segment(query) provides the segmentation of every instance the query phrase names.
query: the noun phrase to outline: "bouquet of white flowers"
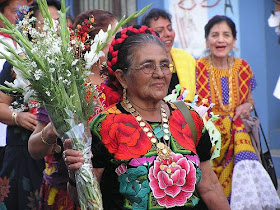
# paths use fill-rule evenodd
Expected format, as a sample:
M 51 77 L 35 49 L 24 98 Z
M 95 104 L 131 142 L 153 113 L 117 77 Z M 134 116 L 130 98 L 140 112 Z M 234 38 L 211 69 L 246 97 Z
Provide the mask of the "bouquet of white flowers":
M 76 48 L 78 43 L 71 39 L 70 32 L 67 24 L 66 15 L 65 0 L 61 1 L 61 8 L 59 22 L 53 20 L 50 14 L 46 0 L 37 0 L 40 11 L 44 19 L 44 23 L 43 28 L 35 29 L 32 25 L 37 20 L 33 17 L 28 13 L 15 27 L 0 13 L 0 19 L 5 25 L 5 29 L 0 29 L 0 31 L 9 34 L 18 44 L 23 52 L 19 56 L 16 51 L 8 45 L 0 41 L 12 55 L 12 58 L 2 53 L 3 57 L 12 64 L 17 77 L 14 83 L 6 83 L 7 87 L 2 86 L 1 89 L 8 91 L 12 90 L 23 94 L 26 102 L 32 96 L 47 109 L 50 118 L 58 134 L 62 141 L 68 138 L 72 138 L 72 148 L 82 151 L 84 153 L 85 161 L 82 167 L 76 171 L 76 177 L 77 187 L 81 209 L 102 209 L 102 201 L 98 183 L 94 174 L 92 174 L 92 167 L 90 154 L 91 146 L 91 138 L 89 134 L 88 121 L 89 116 L 93 114 L 94 106 L 93 98 L 94 91 L 86 81 L 88 75 L 91 67 L 103 54 L 102 49 L 107 43 L 111 36 L 115 34 L 119 27 L 127 23 L 133 18 L 137 17 L 144 13 L 150 6 L 150 5 L 126 18 L 122 17 L 113 31 L 109 26 L 107 32 L 101 31 L 91 43 L 90 51 L 83 55 L 77 57 Z M 81 49 L 85 47 L 81 41 L 80 43 Z

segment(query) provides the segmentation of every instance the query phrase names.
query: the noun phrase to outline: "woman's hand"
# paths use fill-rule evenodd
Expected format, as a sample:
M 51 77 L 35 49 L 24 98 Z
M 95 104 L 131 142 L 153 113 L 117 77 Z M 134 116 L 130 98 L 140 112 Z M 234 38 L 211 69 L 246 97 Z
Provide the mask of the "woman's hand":
M 37 123 L 36 116 L 33 114 L 29 112 L 19 112 L 18 114 L 17 112 L 16 121 L 17 125 L 27 129 L 33 131 L 35 130 Z
M 235 109 L 235 113 L 233 118 L 233 122 L 234 121 L 239 117 L 247 119 L 250 117 L 250 113 L 252 109 L 252 104 L 250 102 L 246 102 L 240 105 Z
M 73 171 L 74 171 L 80 168 L 85 160 L 82 152 L 77 150 L 71 149 L 71 139 L 66 139 L 64 143 L 64 148 L 63 157 L 66 164 L 68 168 L 68 170 Z

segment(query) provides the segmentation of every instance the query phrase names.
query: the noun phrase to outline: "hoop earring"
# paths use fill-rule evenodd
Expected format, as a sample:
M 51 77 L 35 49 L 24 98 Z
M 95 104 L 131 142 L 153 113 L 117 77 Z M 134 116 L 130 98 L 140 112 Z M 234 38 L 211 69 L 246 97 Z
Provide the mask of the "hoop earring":
M 126 94 L 127 96 L 127 93 L 126 88 L 123 88 L 123 101 L 126 101 L 127 99 Z

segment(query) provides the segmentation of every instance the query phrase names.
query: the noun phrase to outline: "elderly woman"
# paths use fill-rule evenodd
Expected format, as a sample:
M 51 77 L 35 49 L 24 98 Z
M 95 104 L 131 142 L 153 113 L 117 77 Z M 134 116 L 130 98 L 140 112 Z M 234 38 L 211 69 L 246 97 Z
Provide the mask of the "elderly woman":
M 236 33 L 235 23 L 229 17 L 217 15 L 210 19 L 205 28 L 206 45 L 210 52 L 210 55 L 197 60 L 197 91 L 199 95 L 199 103 L 202 103 L 203 99 L 208 99 L 208 103 L 214 103 L 215 105 L 211 111 L 215 114 L 219 114 L 220 118 L 214 122 L 221 135 L 222 140 L 221 144 L 220 157 L 213 159 L 213 170 L 217 175 L 219 180 L 230 203 L 231 209 L 261 209 L 269 207 L 273 209 L 279 206 L 279 199 L 271 181 L 270 178 L 260 163 L 254 149 L 249 135 L 245 128 L 242 119 L 249 117 L 254 105 L 254 101 L 252 97 L 252 92 L 256 86 L 254 75 L 248 63 L 240 58 L 235 58 L 230 55 L 231 49 L 235 47 Z
M 191 131 L 185 119 L 179 110 L 172 104 L 164 102 L 163 99 L 166 95 L 171 77 L 172 66 L 168 57 L 165 46 L 150 28 L 144 26 L 131 26 L 117 33 L 109 49 L 108 57 L 109 85 L 115 92 L 111 94 L 122 98 L 121 102 L 114 104 L 94 118 L 91 125 L 92 139 L 93 171 L 99 179 L 102 193 L 104 209 L 121 209 L 125 208 L 134 209 L 163 209 L 167 208 L 182 209 L 205 209 L 207 204 L 209 209 L 229 209 L 229 205 L 215 174 L 212 170 L 209 162 L 211 145 L 207 131 L 204 129 L 202 121 L 196 112 L 190 110 L 197 132 L 197 139 L 192 139 Z M 76 191 L 74 183 L 74 171 L 79 168 L 84 160 L 82 153 L 68 148 L 72 140 L 67 140 L 64 145 L 66 149 L 64 153 L 72 181 L 68 186 L 68 191 L 73 199 L 77 199 Z

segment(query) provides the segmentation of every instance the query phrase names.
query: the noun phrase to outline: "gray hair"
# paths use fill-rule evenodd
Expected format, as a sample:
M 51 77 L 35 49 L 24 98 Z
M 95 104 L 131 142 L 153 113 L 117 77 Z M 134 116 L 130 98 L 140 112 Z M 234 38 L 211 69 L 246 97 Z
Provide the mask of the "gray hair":
M 151 34 L 135 34 L 135 35 L 128 37 L 122 44 L 122 45 L 119 50 L 118 55 L 118 68 L 123 70 L 124 73 L 127 73 L 127 69 L 131 66 L 131 64 L 135 62 L 135 58 L 134 51 L 138 48 L 149 43 L 154 43 L 159 45 L 165 49 L 166 49 L 165 44 L 157 37 Z

